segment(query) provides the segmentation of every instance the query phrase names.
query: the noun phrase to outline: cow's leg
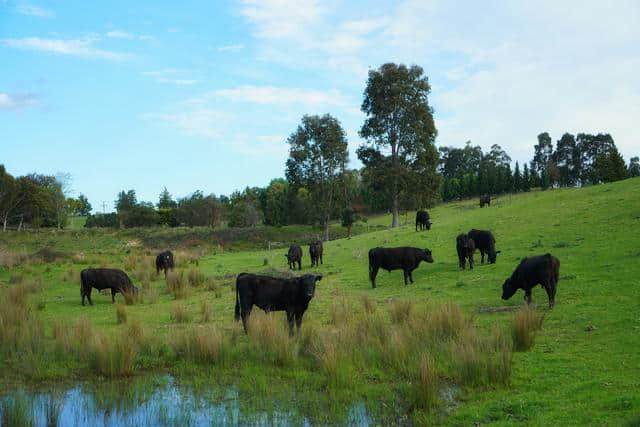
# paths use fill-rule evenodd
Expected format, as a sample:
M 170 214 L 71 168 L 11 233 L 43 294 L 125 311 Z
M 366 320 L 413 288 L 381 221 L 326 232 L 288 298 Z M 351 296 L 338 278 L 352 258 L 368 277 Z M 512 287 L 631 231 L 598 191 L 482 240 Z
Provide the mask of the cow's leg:
M 484 254 L 485 256 L 484 250 L 479 251 L 481 252 L 481 263 L 484 264 Z
M 113 303 L 115 303 L 115 296 L 116 292 L 117 292 L 115 288 L 111 288 L 112 302 Z
M 91 293 L 92 289 L 90 286 L 89 288 L 86 292 L 87 299 L 90 305 L 94 305 L 92 304 Z
M 411 283 L 414 283 L 412 276 L 412 274 L 413 270 L 409 270 L 409 274 L 408 275 Z
M 302 320 L 304 313 L 305 312 L 298 312 L 296 313 L 295 314 L 295 320 L 298 333 L 299 332 L 301 327 Z
M 407 280 L 410 274 L 409 270 L 405 269 L 403 269 L 404 277 L 404 281 L 405 287 L 408 283 L 408 280 Z
M 525 290 L 525 296 L 524 298 L 528 306 L 529 305 L 530 305 L 532 301 L 532 293 L 531 288 L 527 290 Z
M 546 291 L 548 296 L 549 306 L 550 310 L 555 305 L 556 283 L 551 279 L 547 283 L 543 285 Z
M 85 304 L 85 292 L 83 288 L 81 291 L 82 302 L 82 306 L 86 305 Z
M 369 275 L 371 283 L 372 283 L 372 288 L 376 288 L 376 278 L 379 268 L 377 267 L 370 267 Z
M 241 310 L 241 315 L 243 326 L 246 335 L 247 333 L 248 335 L 248 325 L 249 317 L 251 313 L 251 307 L 242 307 Z
M 470 270 L 473 270 L 473 254 L 470 254 L 468 257 L 469 266 Z
M 301 268 L 301 259 L 299 259 L 298 262 L 298 269 L 300 272 Z
M 294 312 L 291 310 L 287 310 L 286 314 L 287 316 L 287 320 L 289 327 L 289 335 L 292 336 L 293 336 L 294 318 Z
M 323 264 L 323 256 L 321 253 L 320 258 L 320 264 Z

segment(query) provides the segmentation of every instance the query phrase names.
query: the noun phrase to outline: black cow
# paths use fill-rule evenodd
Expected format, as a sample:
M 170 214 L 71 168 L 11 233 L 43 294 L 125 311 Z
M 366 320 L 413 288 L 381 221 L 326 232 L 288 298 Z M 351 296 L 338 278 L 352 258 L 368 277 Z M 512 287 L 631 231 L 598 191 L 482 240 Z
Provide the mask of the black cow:
M 459 234 L 456 239 L 456 247 L 459 260 L 459 265 L 462 270 L 465 270 L 466 259 L 468 258 L 469 266 L 470 270 L 473 270 L 473 255 L 475 251 L 475 244 L 474 240 L 465 234 Z
M 298 331 L 300 328 L 303 316 L 315 292 L 316 283 L 322 279 L 321 275 L 306 274 L 295 278 L 276 278 L 268 276 L 246 273 L 242 273 L 237 276 L 236 283 L 236 293 L 235 320 L 242 318 L 245 334 L 247 330 L 247 322 L 254 304 L 266 312 L 275 311 L 286 311 L 290 334 L 292 335 L 294 318 Z
M 554 307 L 560 264 L 559 259 L 548 253 L 544 255 L 528 257 L 523 259 L 512 274 L 510 278 L 506 279 L 503 285 L 502 299 L 506 300 L 513 296 L 518 289 L 523 289 L 525 293 L 525 300 L 529 305 L 531 302 L 531 289 L 539 284 L 546 290 L 550 308 Z
M 323 264 L 323 246 L 322 241 L 319 240 L 314 242 L 310 243 L 309 250 L 311 261 L 311 266 L 318 266 L 319 264 Z
M 158 275 L 160 270 L 164 270 L 165 278 L 169 269 L 172 271 L 174 270 L 174 259 L 173 254 L 169 249 L 158 254 L 155 261 L 157 273 Z
M 473 229 L 469 231 L 468 236 L 474 241 L 476 249 L 479 249 L 481 253 L 481 263 L 484 264 L 484 260 L 485 252 L 488 256 L 488 260 L 492 264 L 496 262 L 497 254 L 502 251 L 495 251 L 495 239 L 490 231 Z
M 295 263 L 298 262 L 298 269 L 301 270 L 301 261 L 303 252 L 300 246 L 296 244 L 290 246 L 287 254 L 284 254 L 288 261 L 289 268 L 295 270 Z
M 127 274 L 123 271 L 118 269 L 102 268 L 89 268 L 81 271 L 81 287 L 82 305 L 84 306 L 85 295 L 92 306 L 91 293 L 93 287 L 98 290 L 111 289 L 112 301 L 115 304 L 115 295 L 118 291 L 122 294 L 126 293 L 137 294 L 139 290 L 132 283 Z
M 484 195 L 480 197 L 480 208 L 484 207 L 485 204 L 490 207 L 490 205 L 491 199 L 489 195 Z
M 421 231 L 425 229 L 430 230 L 431 226 L 430 218 L 428 212 L 424 210 L 421 210 L 416 212 L 416 231 L 421 230 Z
M 425 261 L 429 263 L 433 263 L 432 252 L 428 249 L 422 249 L 410 247 L 386 248 L 377 247 L 369 250 L 369 276 L 374 289 L 376 286 L 376 276 L 380 268 L 390 271 L 400 269 L 404 270 L 404 281 L 406 286 L 408 278 L 413 284 L 412 273 L 419 265 L 421 261 Z

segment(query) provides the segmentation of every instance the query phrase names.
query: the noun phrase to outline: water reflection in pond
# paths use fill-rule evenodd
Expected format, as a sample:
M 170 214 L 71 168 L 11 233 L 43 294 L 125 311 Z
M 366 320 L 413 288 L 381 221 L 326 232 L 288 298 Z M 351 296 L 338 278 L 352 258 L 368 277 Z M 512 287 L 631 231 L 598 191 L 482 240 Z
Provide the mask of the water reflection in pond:
M 78 385 L 61 390 L 53 387 L 37 390 L 14 390 L 0 395 L 0 425 L 32 424 L 38 426 L 56 425 L 61 426 L 82 426 L 93 425 L 116 426 L 146 426 L 169 425 L 193 426 L 216 425 L 228 426 L 241 425 L 313 425 L 312 421 L 295 408 L 295 402 L 269 404 L 267 408 L 259 404 L 244 404 L 235 389 L 196 391 L 176 385 L 171 376 L 129 382 L 101 382 L 90 385 Z M 363 402 L 352 405 L 342 422 L 347 425 L 369 426 L 372 422 Z

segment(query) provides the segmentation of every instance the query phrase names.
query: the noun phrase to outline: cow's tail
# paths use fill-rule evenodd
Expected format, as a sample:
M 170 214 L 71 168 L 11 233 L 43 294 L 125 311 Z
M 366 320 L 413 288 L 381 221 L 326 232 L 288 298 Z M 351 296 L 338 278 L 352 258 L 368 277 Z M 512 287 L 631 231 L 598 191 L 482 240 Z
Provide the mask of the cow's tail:
M 240 315 L 239 286 L 239 280 L 240 276 L 239 274 L 236 280 L 236 294 L 235 313 L 235 319 L 236 321 L 240 320 Z

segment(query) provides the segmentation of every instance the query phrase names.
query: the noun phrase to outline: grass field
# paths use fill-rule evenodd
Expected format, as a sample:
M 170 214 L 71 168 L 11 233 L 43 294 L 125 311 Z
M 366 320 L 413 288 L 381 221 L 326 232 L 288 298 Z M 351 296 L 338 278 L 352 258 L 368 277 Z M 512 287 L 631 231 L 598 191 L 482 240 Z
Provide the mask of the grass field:
M 247 339 L 233 320 L 235 274 L 286 268 L 285 249 L 241 251 L 216 250 L 205 242 L 177 250 L 178 271 L 183 270 L 186 295 L 167 292 L 164 277 L 156 277 L 151 265 L 156 248 L 145 246 L 145 240 L 116 232 L 78 230 L 0 235 L 0 256 L 5 264 L 19 263 L 0 269 L 0 286 L 4 289 L 4 306 L 9 305 L 9 287 L 29 287 L 27 318 L 35 325 L 41 320 L 42 334 L 19 331 L 34 338 L 27 343 L 4 334 L 0 372 L 6 384 L 37 380 L 69 381 L 100 376 L 138 375 L 169 371 L 185 382 L 200 384 L 234 384 L 243 393 L 294 401 L 301 411 L 322 422 L 337 419 L 353 401 L 364 400 L 379 423 L 412 421 L 419 424 L 637 425 L 640 418 L 640 178 L 587 188 L 537 192 L 497 198 L 490 208 L 479 209 L 476 200 L 445 204 L 431 210 L 432 230 L 417 233 L 411 224 L 395 229 L 385 229 L 325 243 L 324 265 L 314 270 L 324 275 L 306 314 L 301 337 L 287 338 L 283 313 L 256 317 L 255 333 Z M 514 311 L 494 311 L 498 307 L 522 305 L 522 291 L 506 302 L 500 300 L 502 283 L 523 257 L 550 252 L 561 260 L 556 306 L 548 311 L 546 294 L 539 286 L 532 291 L 536 312 L 545 318 L 530 350 L 513 352 L 504 345 L 504 337 L 511 338 Z M 125 269 L 143 290 L 144 302 L 126 306 L 121 295 L 113 306 L 109 296 L 93 293 L 94 306 L 80 306 L 79 271 L 90 266 L 111 266 Z M 412 274 L 416 283 L 404 286 L 401 271 L 378 273 L 378 287 L 372 290 L 367 275 L 367 251 L 374 246 L 406 246 L 432 249 L 435 263 L 422 265 Z M 455 236 L 472 228 L 493 230 L 500 252 L 496 265 L 481 265 L 478 252 L 474 271 L 458 271 Z M 110 355 L 129 369 L 115 370 L 93 353 L 86 354 L 64 339 L 78 339 L 82 327 L 90 328 Z M 369 220 L 369 226 L 390 224 L 388 216 Z M 450 327 L 446 339 L 434 332 L 436 325 Z M 302 273 L 312 271 L 306 246 Z M 126 355 L 127 340 L 135 340 L 136 352 Z M 45 246 L 49 250 L 35 258 L 28 255 Z M 454 390 L 453 397 L 443 398 L 442 389 Z M 61 330 L 74 329 L 79 335 L 67 336 Z M 118 340 L 119 349 L 106 343 Z

